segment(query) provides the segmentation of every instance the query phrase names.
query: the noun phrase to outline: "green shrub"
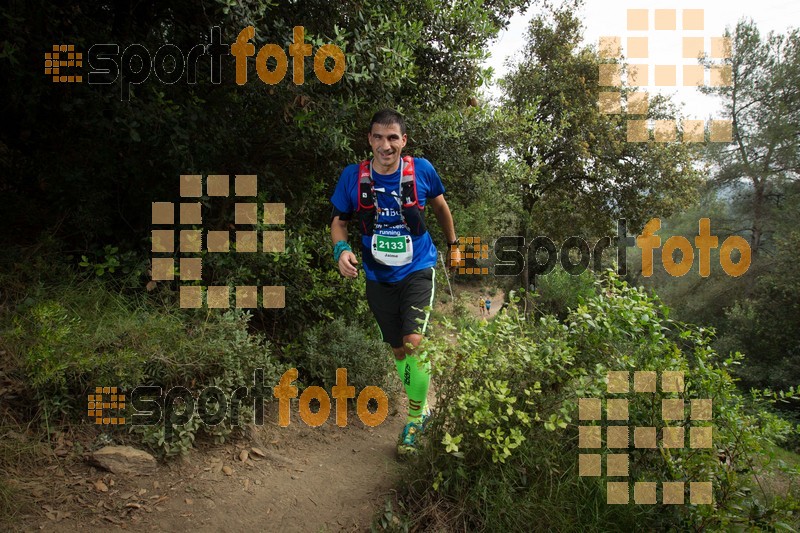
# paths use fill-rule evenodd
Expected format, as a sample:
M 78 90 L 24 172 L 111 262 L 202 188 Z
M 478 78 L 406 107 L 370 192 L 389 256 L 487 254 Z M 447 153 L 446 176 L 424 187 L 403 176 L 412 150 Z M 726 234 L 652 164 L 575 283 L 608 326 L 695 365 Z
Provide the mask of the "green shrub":
M 236 387 L 252 385 L 254 369 L 263 368 L 266 383 L 276 383 L 282 371 L 272 355 L 272 348 L 263 338 L 248 331 L 248 314 L 240 311 L 189 313 L 123 297 L 111 291 L 101 281 L 90 280 L 55 288 L 12 318 L 9 325 L 5 346 L 42 411 L 46 423 L 85 420 L 87 395 L 97 386 L 116 386 L 127 392 L 140 385 L 157 385 L 166 390 L 174 386 L 184 386 L 193 391 L 213 385 L 230 394 Z M 196 419 L 189 423 L 183 434 L 164 441 L 164 426 L 135 429 L 146 443 L 168 455 L 187 450 L 201 426 Z M 230 433 L 230 427 L 222 425 L 202 430 L 220 440 Z
M 285 308 L 278 310 L 258 310 L 264 321 L 270 321 L 270 337 L 279 342 L 286 342 L 311 325 L 343 316 L 366 322 L 373 320 L 365 298 L 365 277 L 362 272 L 356 279 L 342 278 L 332 258 L 332 248 L 329 231 L 317 226 L 309 227 L 296 224 L 286 230 L 285 254 L 206 254 L 203 258 L 204 280 L 207 284 L 250 285 L 276 284 L 286 286 Z M 361 262 L 360 251 L 354 239 L 351 243 Z M 268 230 L 269 226 L 257 225 L 253 228 Z
M 320 384 L 328 391 L 336 382 L 336 368 L 347 368 L 348 383 L 356 388 L 356 392 L 369 385 L 383 387 L 387 385 L 387 376 L 394 371 L 391 350 L 381 339 L 377 325 L 373 319 L 366 324 L 349 321 L 342 318 L 337 318 L 331 321 L 320 322 L 303 332 L 285 351 L 286 358 L 299 368 L 302 377 L 313 383 Z
M 428 341 L 436 373 L 438 414 L 426 434 L 423 449 L 407 475 L 406 504 L 418 527 L 427 527 L 422 521 L 456 517 L 459 529 L 528 530 L 533 523 L 540 530 L 630 530 L 764 528 L 779 527 L 797 511 L 797 489 L 792 483 L 781 498 L 759 490 L 758 478 L 768 470 L 770 448 L 795 430 L 768 408 L 774 399 L 758 393 L 744 398 L 739 392 L 728 370 L 741 362 L 741 355 L 722 358 L 709 347 L 712 339 L 709 331 L 668 320 L 668 310 L 643 291 L 627 285 L 610 272 L 595 294 L 576 306 L 562 323 L 549 314 L 529 323 L 513 304 L 489 324 L 458 331 L 459 343 L 453 347 L 440 338 Z M 686 385 L 683 395 L 665 392 L 629 394 L 628 426 L 647 427 L 713 425 L 713 448 L 704 449 L 630 449 L 629 481 L 712 481 L 714 505 L 606 505 L 605 479 L 578 476 L 578 448 L 578 426 L 600 423 L 578 421 L 578 398 L 606 398 L 606 377 L 609 370 L 683 371 Z M 713 399 L 712 422 L 679 421 L 666 423 L 661 418 L 661 399 Z
M 570 310 L 575 308 L 581 300 L 588 298 L 595 293 L 594 278 L 593 274 L 588 270 L 579 275 L 572 275 L 563 270 L 559 265 L 550 274 L 537 277 L 537 287 L 538 297 L 536 304 L 540 314 L 551 314 L 562 320 L 565 319 Z

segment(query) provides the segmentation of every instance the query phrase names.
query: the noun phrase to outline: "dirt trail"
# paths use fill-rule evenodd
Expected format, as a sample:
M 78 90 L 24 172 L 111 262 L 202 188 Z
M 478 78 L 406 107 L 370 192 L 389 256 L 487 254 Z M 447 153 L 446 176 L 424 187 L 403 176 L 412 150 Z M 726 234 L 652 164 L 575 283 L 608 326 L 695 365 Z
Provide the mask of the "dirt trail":
M 505 295 L 504 290 L 497 288 L 493 296 L 489 296 L 490 303 L 490 309 L 488 315 L 486 314 L 485 309 L 482 313 L 478 305 L 482 295 L 485 298 L 489 293 L 485 291 L 463 290 L 463 294 L 470 294 L 468 308 L 471 314 L 477 318 L 482 318 L 491 319 L 498 313 L 504 301 Z
M 273 422 L 255 430 L 251 437 L 236 443 L 209 447 L 191 453 L 187 459 L 171 461 L 149 476 L 120 476 L 97 470 L 82 463 L 66 462 L 54 469 L 47 482 L 59 496 L 55 500 L 41 497 L 37 503 L 50 516 L 35 515 L 24 517 L 19 525 L 24 530 L 64 531 L 83 531 L 87 526 L 115 530 L 145 529 L 155 531 L 368 531 L 376 510 L 382 507 L 396 480 L 399 467 L 395 454 L 396 441 L 405 421 L 405 416 L 391 415 L 375 429 L 364 426 L 352 412 L 345 428 L 336 427 L 333 417 L 321 427 L 311 429 L 295 417 L 289 427 L 282 428 Z M 262 459 L 251 452 L 248 461 L 238 459 L 242 451 L 257 447 L 268 456 Z
M 351 409 L 346 428 L 335 426 L 335 413 L 322 427 L 312 428 L 301 422 L 294 402 L 292 423 L 286 429 L 278 426 L 276 412 L 267 415 L 264 427 L 253 429 L 248 437 L 222 445 L 203 445 L 183 459 L 172 460 L 160 466 L 153 475 L 119 476 L 91 467 L 75 453 L 60 459 L 53 454 L 45 458 L 36 477 L 19 482 L 17 488 L 36 503 L 14 526 L 27 531 L 83 531 L 88 527 L 105 530 L 200 531 L 368 531 L 373 519 L 397 481 L 400 468 L 396 455 L 397 438 L 405 422 L 406 404 L 404 394 L 399 398 L 390 398 L 390 415 L 376 428 L 365 427 Z M 504 293 L 498 289 L 492 299 L 490 318 L 496 315 L 503 301 Z M 477 303 L 481 293 L 475 292 L 470 312 L 480 319 Z M 251 451 L 254 446 L 267 456 L 261 458 Z M 244 449 L 250 453 L 245 462 L 239 458 Z M 434 402 L 432 389 L 428 401 Z

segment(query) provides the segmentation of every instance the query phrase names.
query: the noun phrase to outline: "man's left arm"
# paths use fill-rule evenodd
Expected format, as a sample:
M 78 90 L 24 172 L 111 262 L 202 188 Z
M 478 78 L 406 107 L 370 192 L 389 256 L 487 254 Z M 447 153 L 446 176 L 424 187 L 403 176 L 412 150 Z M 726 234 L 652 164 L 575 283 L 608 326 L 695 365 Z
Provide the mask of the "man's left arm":
M 461 254 L 458 246 L 450 246 L 457 241 L 457 236 L 452 215 L 444 196 L 445 189 L 439 175 L 430 163 L 424 159 L 417 159 L 419 176 L 424 176 L 423 188 L 426 199 L 426 205 L 432 209 L 443 232 L 447 245 L 448 266 L 452 271 L 461 264 Z
M 456 234 L 454 226 L 454 222 L 448 205 L 443 194 L 428 199 L 427 204 L 433 210 L 438 222 L 441 227 L 448 244 L 456 241 Z
M 447 252 L 448 260 L 447 264 L 449 270 L 453 270 L 462 265 L 462 261 L 461 252 L 458 246 L 450 246 L 456 241 L 457 237 L 451 212 L 443 194 L 441 195 L 428 199 L 428 204 L 433 210 L 447 240 L 448 248 Z

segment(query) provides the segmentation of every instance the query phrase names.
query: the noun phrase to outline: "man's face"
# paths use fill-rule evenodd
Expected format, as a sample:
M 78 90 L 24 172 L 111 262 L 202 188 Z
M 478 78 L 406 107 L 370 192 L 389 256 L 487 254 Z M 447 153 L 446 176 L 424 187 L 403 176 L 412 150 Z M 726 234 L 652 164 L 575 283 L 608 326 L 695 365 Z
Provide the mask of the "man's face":
M 398 163 L 401 153 L 407 142 L 407 134 L 402 134 L 399 124 L 384 125 L 376 123 L 372 125 L 372 129 L 369 135 L 369 140 L 374 156 L 374 161 L 379 170 L 388 171 L 393 171 Z

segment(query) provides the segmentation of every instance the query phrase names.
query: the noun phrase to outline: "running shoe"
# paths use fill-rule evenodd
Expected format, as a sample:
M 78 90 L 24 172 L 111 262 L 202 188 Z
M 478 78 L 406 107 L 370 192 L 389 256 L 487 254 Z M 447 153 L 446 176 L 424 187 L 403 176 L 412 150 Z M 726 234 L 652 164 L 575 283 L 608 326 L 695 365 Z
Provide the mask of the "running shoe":
M 410 422 L 406 424 L 401 435 L 401 441 L 398 445 L 398 453 L 400 456 L 411 455 L 415 455 L 417 452 L 418 441 L 417 443 L 417 436 L 423 433 L 431 419 L 431 412 L 428 411 L 422 415 L 419 422 Z
M 426 410 L 426 412 L 422 414 L 421 418 L 419 423 L 421 427 L 421 431 L 424 432 L 427 428 L 427 426 L 430 421 L 432 416 L 432 412 L 430 410 Z
M 399 456 L 415 455 L 417 452 L 417 443 L 416 438 L 418 434 L 422 433 L 423 429 L 421 424 L 413 422 L 409 422 L 404 428 L 401 437 L 401 441 L 398 445 L 397 450 Z

